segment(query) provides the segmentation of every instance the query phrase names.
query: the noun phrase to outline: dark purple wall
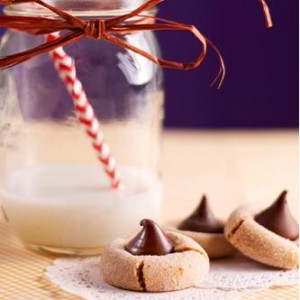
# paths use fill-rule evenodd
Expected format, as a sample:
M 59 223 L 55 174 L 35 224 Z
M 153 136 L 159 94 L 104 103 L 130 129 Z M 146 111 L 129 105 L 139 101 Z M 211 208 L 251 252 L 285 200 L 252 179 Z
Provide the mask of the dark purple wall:
M 226 62 L 227 70 L 227 76 L 221 91 L 209 87 L 211 81 L 218 69 L 216 56 L 210 50 L 206 61 L 198 70 L 185 72 L 170 70 L 166 70 L 166 126 L 199 127 L 297 127 L 298 121 L 298 0 L 278 1 L 268 0 L 273 17 L 274 28 L 270 30 L 265 29 L 261 8 L 258 0 L 190 0 L 184 1 L 170 0 L 160 5 L 160 16 L 187 23 L 194 24 L 220 48 Z M 191 48 L 195 45 L 192 38 L 185 39 L 184 35 L 168 34 L 162 34 L 161 41 L 164 56 L 174 58 L 192 58 Z
M 166 102 L 166 117 L 165 124 L 169 127 L 197 127 L 216 128 L 239 127 L 243 128 L 272 127 L 298 127 L 298 83 L 299 79 L 298 68 L 298 0 L 268 0 L 271 10 L 275 27 L 269 31 L 265 29 L 261 9 L 258 0 L 166 0 L 160 7 L 160 16 L 187 23 L 194 24 L 219 47 L 226 62 L 227 74 L 223 87 L 219 92 L 209 86 L 218 69 L 217 59 L 212 50 L 208 52 L 207 59 L 199 69 L 192 71 L 165 70 Z M 195 56 L 198 45 L 190 36 L 180 33 L 160 34 L 160 39 L 164 57 L 190 60 Z

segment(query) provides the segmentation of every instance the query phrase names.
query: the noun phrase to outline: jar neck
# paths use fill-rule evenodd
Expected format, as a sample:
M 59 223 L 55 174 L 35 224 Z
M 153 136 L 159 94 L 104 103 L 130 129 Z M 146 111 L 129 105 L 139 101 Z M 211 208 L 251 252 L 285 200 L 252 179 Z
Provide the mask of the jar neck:
M 88 17 L 95 17 L 104 18 L 120 16 L 128 13 L 137 8 L 141 5 L 147 1 L 145 0 L 90 0 L 86 1 L 80 0 L 44 0 L 44 1 L 65 11 L 75 16 Z M 9 15 L 24 16 L 33 16 L 48 17 L 53 16 L 53 13 L 37 4 L 32 2 L 20 4 L 14 4 L 7 6 L 4 10 L 5 14 Z M 151 10 L 147 11 L 144 15 L 155 15 L 157 10 L 152 8 Z

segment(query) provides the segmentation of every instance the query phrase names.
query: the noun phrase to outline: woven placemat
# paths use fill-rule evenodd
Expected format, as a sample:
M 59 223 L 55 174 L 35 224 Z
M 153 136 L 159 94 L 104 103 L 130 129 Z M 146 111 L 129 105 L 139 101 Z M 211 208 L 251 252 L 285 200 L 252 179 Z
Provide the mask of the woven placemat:
M 5 223 L 0 222 L 0 299 L 3 300 L 42 300 L 46 299 L 65 300 L 77 300 L 82 298 L 71 294 L 64 291 L 48 280 L 44 272 L 47 266 L 56 258 L 49 254 L 40 254 L 27 249 L 22 244 Z M 243 298 L 245 300 L 290 300 L 299 298 L 299 291 L 298 286 L 291 286 L 287 287 L 273 287 Z

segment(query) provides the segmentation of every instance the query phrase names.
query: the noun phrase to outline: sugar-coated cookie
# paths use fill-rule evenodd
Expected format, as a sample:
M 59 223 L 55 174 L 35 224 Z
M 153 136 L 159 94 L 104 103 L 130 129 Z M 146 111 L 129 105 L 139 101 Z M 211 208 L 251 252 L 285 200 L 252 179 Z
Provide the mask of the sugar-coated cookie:
M 204 249 L 191 239 L 178 233 L 168 231 L 163 233 L 157 224 L 150 220 L 144 220 L 140 223 L 144 226 L 142 231 L 135 237 L 129 241 L 121 238 L 112 241 L 104 250 L 101 260 L 101 270 L 105 281 L 114 286 L 124 289 L 136 291 L 151 292 L 158 292 L 173 291 L 191 287 L 201 282 L 209 270 L 209 259 Z
M 189 217 L 182 221 L 175 221 L 171 222 L 165 227 L 169 227 L 170 229 L 183 234 L 191 238 L 204 248 L 208 255 L 212 259 L 217 258 L 221 258 L 229 256 L 235 252 L 235 250 L 225 237 L 223 232 L 224 230 L 224 224 L 216 218 L 210 209 L 208 203 L 207 199 L 204 194 L 199 205 L 193 213 Z
M 182 230 L 177 229 L 179 221 L 169 222 L 169 223 L 166 227 L 174 231 L 189 237 L 199 244 L 206 252 L 210 259 L 214 259 L 227 257 L 231 255 L 236 252 L 235 248 L 227 241 L 224 234 L 218 233 L 207 233 Z
M 251 208 L 244 206 L 239 208 L 233 212 L 225 226 L 225 236 L 231 244 L 246 256 L 251 258 L 259 262 L 275 267 L 285 269 L 294 269 L 298 267 L 299 259 L 299 249 L 296 240 L 298 239 L 299 231 L 298 225 L 291 215 L 287 205 L 286 196 L 286 190 L 279 197 L 271 206 L 259 214 L 255 214 Z

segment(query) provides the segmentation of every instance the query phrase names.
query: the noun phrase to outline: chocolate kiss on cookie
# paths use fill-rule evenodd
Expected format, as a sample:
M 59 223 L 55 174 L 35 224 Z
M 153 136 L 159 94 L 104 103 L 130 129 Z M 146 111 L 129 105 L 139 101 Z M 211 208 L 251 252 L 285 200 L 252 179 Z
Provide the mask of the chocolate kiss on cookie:
M 205 195 L 203 195 L 200 204 L 194 212 L 178 226 L 178 229 L 198 232 L 211 233 L 223 233 L 223 226 L 220 221 L 218 221 L 210 209 L 208 205 L 208 203 L 207 199 Z
M 266 228 L 275 233 L 285 238 L 293 241 L 299 238 L 299 228 L 297 223 L 294 219 L 290 212 L 287 202 L 286 198 L 287 194 L 287 191 L 283 191 L 275 202 L 269 207 L 265 210 L 255 216 L 255 221 Z
M 167 237 L 159 226 L 153 220 L 145 219 L 140 222 L 140 224 L 144 228 L 136 236 L 125 245 L 125 249 L 129 252 L 134 255 L 165 255 L 174 252 L 174 245 L 170 238 Z

